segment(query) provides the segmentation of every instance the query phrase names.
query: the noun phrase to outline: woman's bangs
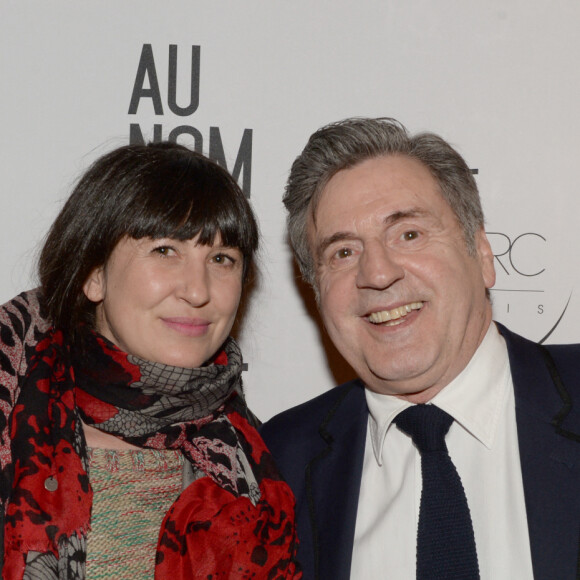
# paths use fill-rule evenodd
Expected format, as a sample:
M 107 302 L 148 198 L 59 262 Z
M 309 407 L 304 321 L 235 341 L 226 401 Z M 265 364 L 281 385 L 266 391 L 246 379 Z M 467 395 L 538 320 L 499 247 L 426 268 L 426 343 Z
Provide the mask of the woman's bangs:
M 222 245 L 244 249 L 247 244 L 248 216 L 242 213 L 238 202 L 231 195 L 229 191 L 198 191 L 197 186 L 175 190 L 162 192 L 161 195 L 149 195 L 149 203 L 141 201 L 142 205 L 129 217 L 130 223 L 126 231 L 129 236 L 138 239 L 146 237 L 155 239 L 168 238 L 187 240 L 199 237 L 199 243 L 203 245 L 212 245 L 219 234 Z
M 247 240 L 245 224 L 247 220 L 247 216 L 239 214 L 239 205 L 228 195 L 221 192 L 215 195 L 207 194 L 203 195 L 203 203 L 193 204 L 186 218 L 174 232 L 171 237 L 182 240 L 198 237 L 199 243 L 203 245 L 213 245 L 219 236 L 221 245 L 235 247 L 245 250 L 247 245 Z

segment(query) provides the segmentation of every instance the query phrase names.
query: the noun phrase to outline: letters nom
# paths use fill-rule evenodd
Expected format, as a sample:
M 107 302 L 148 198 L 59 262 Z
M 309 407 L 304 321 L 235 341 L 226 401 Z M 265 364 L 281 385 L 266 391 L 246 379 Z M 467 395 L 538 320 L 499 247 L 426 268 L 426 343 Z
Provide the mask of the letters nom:
M 246 197 L 250 198 L 251 192 L 252 142 L 253 134 L 252 129 L 245 129 L 243 134 L 234 165 L 231 171 L 232 176 L 239 182 L 243 169 L 243 176 L 241 182 L 241 187 Z M 229 171 L 219 127 L 209 127 L 209 151 L 208 156 Z M 170 141 L 177 142 L 178 138 L 183 135 L 193 139 L 193 147 L 196 152 L 203 153 L 203 136 L 197 128 L 186 125 L 181 125 L 171 130 L 166 138 Z M 139 124 L 130 124 L 130 144 L 145 144 L 145 140 Z M 164 139 L 161 124 L 153 124 L 153 142 L 158 142 Z

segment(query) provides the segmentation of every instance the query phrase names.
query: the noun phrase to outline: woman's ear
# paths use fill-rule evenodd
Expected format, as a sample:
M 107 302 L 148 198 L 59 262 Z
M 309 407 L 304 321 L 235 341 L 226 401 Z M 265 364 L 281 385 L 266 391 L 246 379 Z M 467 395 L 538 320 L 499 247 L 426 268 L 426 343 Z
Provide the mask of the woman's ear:
M 105 274 L 103 266 L 99 266 L 92 271 L 83 285 L 83 291 L 86 297 L 91 301 L 95 303 L 102 302 L 105 296 L 106 286 Z

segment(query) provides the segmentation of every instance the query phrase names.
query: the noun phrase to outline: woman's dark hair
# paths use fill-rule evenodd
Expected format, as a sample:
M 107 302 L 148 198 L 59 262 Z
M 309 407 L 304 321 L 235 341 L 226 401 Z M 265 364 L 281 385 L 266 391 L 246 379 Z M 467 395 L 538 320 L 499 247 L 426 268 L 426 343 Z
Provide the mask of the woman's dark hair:
M 105 265 L 118 242 L 126 236 L 138 239 L 146 237 L 188 240 L 197 237 L 201 245 L 211 245 L 219 233 L 223 245 L 239 248 L 243 256 L 243 276 L 244 282 L 253 268 L 259 237 L 258 225 L 249 203 L 234 179 L 222 167 L 202 155 L 175 143 L 163 142 L 146 145 L 131 145 L 118 148 L 95 161 L 79 181 L 49 231 L 39 259 L 39 274 L 46 313 L 54 325 L 74 340 L 80 336 L 80 329 L 86 325 L 94 327 L 95 304 L 88 300 L 83 291 L 84 283 L 95 268 Z

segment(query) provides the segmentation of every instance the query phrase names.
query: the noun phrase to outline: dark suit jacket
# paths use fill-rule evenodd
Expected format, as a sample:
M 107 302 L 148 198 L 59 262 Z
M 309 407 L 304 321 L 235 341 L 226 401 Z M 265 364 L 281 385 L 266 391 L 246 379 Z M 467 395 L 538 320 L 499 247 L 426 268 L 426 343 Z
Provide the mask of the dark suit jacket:
M 516 417 L 533 567 L 535 580 L 580 580 L 580 345 L 540 346 L 498 326 L 507 343 L 516 401 Z M 360 381 L 352 381 L 273 418 L 262 427 L 261 433 L 296 497 L 300 547 L 298 556 L 304 568 L 304 579 L 337 580 L 349 579 L 368 416 L 364 387 Z

